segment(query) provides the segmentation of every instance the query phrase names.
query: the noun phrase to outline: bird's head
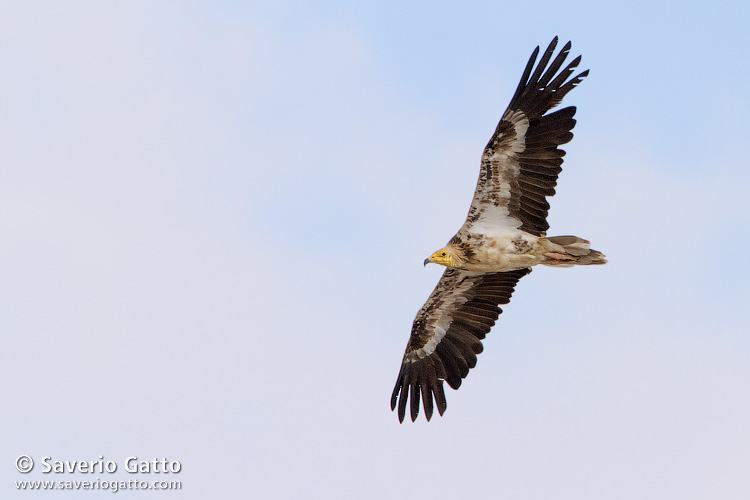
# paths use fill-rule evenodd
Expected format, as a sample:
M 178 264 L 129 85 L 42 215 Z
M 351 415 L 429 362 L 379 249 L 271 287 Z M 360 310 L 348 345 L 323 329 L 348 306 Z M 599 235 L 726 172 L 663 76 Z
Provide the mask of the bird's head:
M 442 249 L 435 252 L 423 262 L 425 266 L 429 263 L 439 264 L 448 267 L 461 267 L 462 263 L 460 259 L 454 251 L 448 247 Z

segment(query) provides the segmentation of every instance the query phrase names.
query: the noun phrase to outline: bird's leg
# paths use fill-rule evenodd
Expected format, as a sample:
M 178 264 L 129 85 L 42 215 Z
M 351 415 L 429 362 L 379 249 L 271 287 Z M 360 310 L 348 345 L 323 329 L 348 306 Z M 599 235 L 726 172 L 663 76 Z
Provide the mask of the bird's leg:
M 567 261 L 574 260 L 577 258 L 575 257 L 567 254 L 555 252 L 548 252 L 543 254 L 546 257 L 553 260 Z

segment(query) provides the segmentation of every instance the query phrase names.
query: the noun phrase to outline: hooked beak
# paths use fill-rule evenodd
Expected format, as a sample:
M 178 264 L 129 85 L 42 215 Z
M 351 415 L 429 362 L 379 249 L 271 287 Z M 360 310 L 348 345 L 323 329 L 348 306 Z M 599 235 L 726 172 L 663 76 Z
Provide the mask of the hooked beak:
M 424 265 L 425 267 L 428 263 L 432 262 L 431 258 L 428 258 L 424 260 Z

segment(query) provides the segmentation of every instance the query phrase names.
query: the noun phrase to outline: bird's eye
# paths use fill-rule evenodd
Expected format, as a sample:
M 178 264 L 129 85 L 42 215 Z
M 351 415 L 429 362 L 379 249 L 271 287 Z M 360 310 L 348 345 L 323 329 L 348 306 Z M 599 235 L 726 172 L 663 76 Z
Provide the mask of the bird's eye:
M 442 252 L 441 256 L 446 256 L 446 252 Z

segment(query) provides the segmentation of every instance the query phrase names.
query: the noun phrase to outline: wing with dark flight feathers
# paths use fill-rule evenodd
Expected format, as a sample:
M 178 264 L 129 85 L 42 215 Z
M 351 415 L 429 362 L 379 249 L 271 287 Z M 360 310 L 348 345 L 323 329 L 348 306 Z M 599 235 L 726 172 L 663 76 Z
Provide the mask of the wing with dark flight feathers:
M 412 331 L 391 400 L 391 409 L 398 407 L 398 416 L 401 423 L 405 416 L 407 402 L 410 396 L 410 410 L 412 422 L 417 418 L 421 398 L 428 422 L 433 414 L 433 400 L 441 416 L 446 408 L 443 379 L 455 390 L 461 385 L 461 381 L 476 364 L 476 355 L 482 352 L 483 348 L 481 341 L 490 330 L 502 311 L 498 305 L 508 303 L 516 285 L 520 278 L 532 271 L 528 268 L 506 272 L 488 273 L 471 272 L 449 267 L 413 322 Z
M 571 47 L 569 41 L 552 60 L 557 41 L 555 36 L 534 70 L 534 64 L 539 53 L 539 46 L 534 50 L 516 90 L 492 137 L 483 152 L 479 178 L 473 200 L 466 221 L 458 234 L 459 237 L 474 233 L 486 234 L 506 228 L 517 228 L 537 236 L 544 236 L 549 226 L 546 220 L 549 207 L 546 197 L 553 195 L 565 152 L 558 147 L 571 141 L 576 107 L 567 107 L 552 113 L 547 112 L 562 101 L 563 97 L 588 75 L 588 69 L 570 78 L 582 58 L 577 57 L 561 70 Z

